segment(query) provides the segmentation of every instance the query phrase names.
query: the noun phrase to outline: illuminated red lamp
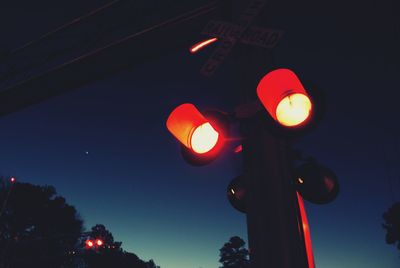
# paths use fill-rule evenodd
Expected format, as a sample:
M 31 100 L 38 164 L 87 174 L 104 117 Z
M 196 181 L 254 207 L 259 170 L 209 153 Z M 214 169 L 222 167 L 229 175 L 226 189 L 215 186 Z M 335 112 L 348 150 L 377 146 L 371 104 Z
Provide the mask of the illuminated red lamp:
M 103 240 L 99 239 L 96 239 L 95 241 L 96 245 L 100 247 L 101 246 L 104 244 Z
M 94 242 L 92 240 L 88 239 L 88 241 L 87 239 L 85 243 L 87 248 L 92 248 L 94 246 Z
M 16 178 L 15 177 L 11 177 L 10 180 L 11 183 L 15 183 L 16 182 Z
M 277 69 L 266 74 L 260 81 L 257 87 L 257 94 L 261 102 L 273 119 L 283 126 L 288 128 L 297 127 L 305 124 L 310 119 L 312 112 L 312 103 L 310 98 L 296 74 L 292 71 L 288 69 Z
M 174 109 L 168 118 L 166 124 L 169 131 L 187 148 L 198 154 L 205 154 L 213 150 L 221 139 L 222 138 L 220 134 L 212 125 L 197 109 L 193 104 L 185 103 Z
M 191 46 L 189 50 L 191 54 L 192 53 L 193 54 L 199 51 L 209 45 L 219 40 L 217 39 L 219 38 L 209 38 L 211 39 L 207 39 L 195 44 L 196 45 Z

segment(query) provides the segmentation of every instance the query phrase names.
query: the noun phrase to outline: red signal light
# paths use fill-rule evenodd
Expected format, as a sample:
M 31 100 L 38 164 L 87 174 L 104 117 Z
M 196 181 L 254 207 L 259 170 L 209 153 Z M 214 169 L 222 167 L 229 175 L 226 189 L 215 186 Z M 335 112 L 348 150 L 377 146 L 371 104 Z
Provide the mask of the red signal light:
M 95 242 L 97 246 L 102 246 L 104 244 L 103 240 L 99 239 L 98 240 L 97 238 Z
M 92 248 L 94 246 L 94 242 L 91 240 L 86 240 L 86 242 L 85 243 L 88 248 Z
M 220 140 L 222 138 L 220 134 L 212 125 L 197 109 L 193 104 L 186 103 L 179 106 L 173 110 L 167 120 L 166 124 L 169 131 L 187 148 L 198 154 L 204 154 L 209 152 L 216 147 L 217 144 Z
M 259 83 L 257 89 L 257 94 L 262 104 L 273 118 L 275 120 L 282 125 L 286 127 L 296 127 L 302 125 L 311 117 L 312 109 L 312 104 L 310 98 L 299 79 L 294 72 L 288 69 L 277 69 L 266 74 Z
M 219 133 L 212 127 L 210 123 L 205 123 L 195 128 L 192 135 L 191 140 L 191 146 L 193 150 L 195 152 L 200 154 L 205 153 L 211 150 L 217 143 L 219 137 Z
M 15 183 L 16 182 L 16 178 L 15 177 L 11 177 L 10 180 L 11 183 Z

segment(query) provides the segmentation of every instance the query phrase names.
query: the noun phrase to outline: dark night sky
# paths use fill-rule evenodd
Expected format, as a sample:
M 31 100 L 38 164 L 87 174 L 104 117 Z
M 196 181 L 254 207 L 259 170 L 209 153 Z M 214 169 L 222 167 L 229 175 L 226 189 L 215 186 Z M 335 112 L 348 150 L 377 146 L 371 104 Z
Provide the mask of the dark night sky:
M 132 251 L 145 260 L 152 258 L 163 268 L 217 268 L 219 249 L 233 234 L 247 239 L 245 216 L 235 211 L 226 200 L 225 191 L 228 182 L 240 172 L 240 159 L 225 155 L 211 165 L 201 168 L 189 167 L 180 157 L 178 146 L 165 128 L 165 121 L 170 111 L 179 103 L 191 101 L 201 108 L 212 107 L 231 110 L 239 103 L 234 93 L 235 81 L 230 72 L 232 61 L 225 64 L 213 80 L 202 79 L 198 72 L 208 52 L 194 58 L 185 51 L 181 51 L 87 85 L 77 90 L 0 119 L 0 172 L 4 175 L 16 175 L 21 181 L 54 185 L 60 194 L 78 209 L 88 228 L 97 223 L 105 224 L 127 251 Z M 363 1 L 362 5 L 343 1 L 330 2 L 310 1 L 303 3 L 288 0 L 270 2 L 270 26 L 285 30 L 285 35 L 274 52 L 277 65 L 290 68 L 326 92 L 327 112 L 319 127 L 304 137 L 296 146 L 334 170 L 340 179 L 341 191 L 337 200 L 329 205 L 318 206 L 307 203 L 317 267 L 392 268 L 400 266 L 399 252 L 385 244 L 382 224 L 382 213 L 396 200 L 400 199 L 400 158 L 399 95 L 400 25 L 398 19 L 399 5 L 393 1 Z M 0 4 L 0 47 L 11 48 L 20 45 L 105 2 L 101 0 L 48 2 L 44 0 L 32 2 L 20 0 Z

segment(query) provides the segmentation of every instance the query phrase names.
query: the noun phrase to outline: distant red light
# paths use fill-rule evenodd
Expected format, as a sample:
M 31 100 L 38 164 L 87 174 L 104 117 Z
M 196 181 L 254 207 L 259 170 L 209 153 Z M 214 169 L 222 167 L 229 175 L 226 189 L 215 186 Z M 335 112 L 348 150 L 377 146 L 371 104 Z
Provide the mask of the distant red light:
M 204 40 L 198 43 L 197 43 L 190 48 L 189 50 L 192 54 L 197 52 L 203 48 L 217 41 L 219 39 L 217 38 L 209 38 L 211 39 Z
M 11 177 L 10 180 L 11 183 L 17 182 L 16 181 L 15 177 Z
M 99 239 L 95 239 L 97 240 L 95 241 L 97 246 L 102 246 L 104 244 L 103 240 Z
M 86 240 L 86 246 L 90 248 L 94 246 L 94 242 L 91 240 Z

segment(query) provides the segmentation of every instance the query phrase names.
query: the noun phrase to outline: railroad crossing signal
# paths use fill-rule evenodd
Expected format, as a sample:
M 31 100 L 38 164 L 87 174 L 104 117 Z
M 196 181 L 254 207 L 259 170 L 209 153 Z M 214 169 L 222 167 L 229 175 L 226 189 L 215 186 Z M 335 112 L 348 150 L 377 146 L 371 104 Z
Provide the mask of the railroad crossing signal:
M 238 121 L 245 131 L 242 132 L 245 173 L 231 181 L 227 189 L 227 197 L 232 206 L 239 211 L 247 214 L 250 247 L 252 247 L 251 268 L 262 268 L 267 266 L 284 267 L 315 268 L 312 250 L 309 226 L 302 198 L 314 203 L 321 204 L 330 202 L 336 198 L 339 189 L 336 176 L 332 171 L 315 163 L 306 163 L 291 171 L 290 151 L 287 143 L 286 138 L 278 137 L 264 127 L 266 123 L 277 123 L 271 127 L 279 127 L 293 131 L 302 129 L 311 123 L 311 119 L 315 113 L 313 100 L 295 73 L 291 70 L 282 68 L 274 70 L 268 73 L 260 80 L 256 89 L 258 101 L 245 109 L 252 112 L 236 113 L 233 119 L 227 120 L 228 124 L 233 121 Z M 179 106 L 172 111 L 167 121 L 167 128 L 182 145 L 185 159 L 192 164 L 200 163 L 204 165 L 210 162 L 220 154 L 223 146 L 229 141 L 228 131 L 221 132 L 220 125 L 203 114 L 193 105 L 187 103 Z M 280 243 L 286 247 L 285 252 L 276 248 L 276 243 Z M 264 107 L 267 112 L 262 115 L 261 111 Z M 265 115 L 274 120 L 266 120 Z M 271 243 L 264 242 L 271 238 Z
M 296 74 L 292 70 L 282 68 L 274 70 L 265 75 L 260 81 L 257 87 L 257 94 L 261 103 L 268 112 L 271 117 L 282 126 L 288 128 L 296 128 L 306 126 L 312 116 L 312 101 Z M 211 113 L 212 120 L 200 112 L 193 104 L 186 103 L 178 106 L 170 113 L 166 123 L 168 129 L 175 138 L 184 146 L 183 149 L 187 154 L 191 154 L 193 158 L 203 158 L 214 159 L 220 152 L 225 143 L 225 135 L 227 134 L 230 122 L 223 114 L 215 112 Z M 219 118 L 215 117 L 219 114 Z
M 182 152 L 185 159 L 190 163 L 196 165 L 201 165 L 208 164 L 217 157 L 220 153 L 227 140 L 225 135 L 229 132 L 230 118 L 219 112 L 210 112 L 202 114 L 193 104 L 187 103 L 178 106 L 171 112 L 167 120 L 166 125 L 171 134 L 182 144 Z M 285 128 L 294 129 L 303 128 L 308 125 L 313 114 L 313 108 L 312 100 L 295 73 L 291 70 L 282 68 L 274 70 L 266 74 L 260 81 L 256 89 L 260 104 L 258 107 L 264 107 L 272 118 L 281 126 Z M 239 120 L 242 118 L 234 118 L 234 120 Z

